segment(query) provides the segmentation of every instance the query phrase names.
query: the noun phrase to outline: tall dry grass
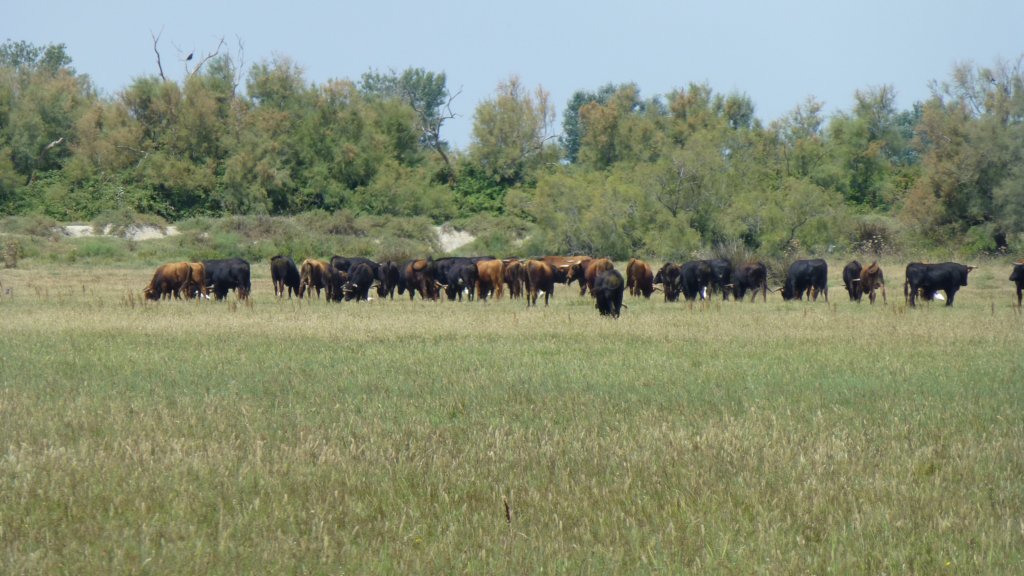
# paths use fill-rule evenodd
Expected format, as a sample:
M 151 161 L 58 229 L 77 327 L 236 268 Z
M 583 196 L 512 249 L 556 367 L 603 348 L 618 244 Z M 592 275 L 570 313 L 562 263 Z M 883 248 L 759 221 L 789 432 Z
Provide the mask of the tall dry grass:
M 12 295 L 0 294 L 0 571 L 7 573 L 450 573 L 623 572 L 1016 574 L 1024 567 L 1023 321 L 999 266 L 978 269 L 952 309 L 933 305 L 910 311 L 902 303 L 898 265 L 890 264 L 889 306 L 852 305 L 838 286 L 839 263 L 833 266 L 832 303 L 678 303 L 631 299 L 618 322 L 599 317 L 590 300 L 560 287 L 550 308 L 528 309 L 520 302 L 463 303 L 383 302 L 333 304 L 274 300 L 266 271 L 257 266 L 252 303 L 142 302 L 137 296 L 149 272 L 130 269 L 15 269 L 1 278 Z

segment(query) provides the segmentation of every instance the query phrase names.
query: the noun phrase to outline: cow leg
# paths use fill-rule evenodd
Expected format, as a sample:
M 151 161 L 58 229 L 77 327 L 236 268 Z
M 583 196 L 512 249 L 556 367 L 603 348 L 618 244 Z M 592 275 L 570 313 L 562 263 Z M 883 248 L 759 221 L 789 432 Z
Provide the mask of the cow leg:
M 887 304 L 887 300 L 885 287 L 884 284 L 881 287 L 881 292 L 883 300 L 883 304 Z
M 946 306 L 952 306 L 956 292 L 955 288 L 954 290 L 946 290 L 947 299 Z
M 1022 304 L 1022 292 L 1024 292 L 1024 286 L 1023 288 L 1021 284 L 1018 284 L 1016 290 L 1017 295 L 1018 299 L 1018 308 L 1020 308 Z

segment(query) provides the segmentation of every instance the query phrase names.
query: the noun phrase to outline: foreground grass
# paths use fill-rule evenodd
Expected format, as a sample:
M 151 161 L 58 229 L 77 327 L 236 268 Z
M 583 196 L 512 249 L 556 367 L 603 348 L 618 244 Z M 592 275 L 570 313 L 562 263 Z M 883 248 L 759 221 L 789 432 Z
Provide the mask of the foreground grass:
M 398 301 L 345 304 L 275 302 L 263 269 L 258 267 L 253 304 L 140 303 L 131 295 L 144 285 L 148 271 L 112 269 L 18 270 L 0 277 L 13 294 L 0 299 L 0 571 L 7 573 L 620 573 L 627 572 L 1016 574 L 1024 568 L 1023 320 L 1013 308 L 1001 268 L 978 270 L 951 310 L 936 305 L 908 311 L 892 289 L 890 306 L 856 306 L 833 288 L 833 304 L 715 303 L 706 307 L 633 300 L 619 321 L 600 319 L 590 301 L 560 288 L 551 307 L 527 310 L 518 302 L 459 304 Z

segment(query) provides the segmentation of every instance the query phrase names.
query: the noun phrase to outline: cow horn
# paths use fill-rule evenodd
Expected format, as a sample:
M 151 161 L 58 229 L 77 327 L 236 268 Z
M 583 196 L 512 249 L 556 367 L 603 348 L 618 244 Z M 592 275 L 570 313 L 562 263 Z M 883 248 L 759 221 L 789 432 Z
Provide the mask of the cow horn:
M 859 278 L 854 278 L 856 279 L 852 279 L 851 282 L 861 282 L 861 279 Z

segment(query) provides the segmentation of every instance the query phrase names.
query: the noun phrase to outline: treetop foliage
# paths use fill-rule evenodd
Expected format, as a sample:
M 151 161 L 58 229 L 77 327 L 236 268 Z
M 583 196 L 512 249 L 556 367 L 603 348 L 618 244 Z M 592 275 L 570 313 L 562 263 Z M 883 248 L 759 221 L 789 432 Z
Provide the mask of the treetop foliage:
M 545 252 L 585 252 L 622 258 L 638 255 L 680 258 L 730 245 L 763 252 L 912 249 L 946 244 L 981 252 L 1024 249 L 1024 58 L 985 66 L 958 62 L 946 80 L 933 82 L 931 98 L 900 111 L 893 86 L 874 86 L 855 91 L 853 108 L 825 117 L 822 103 L 810 97 L 766 125 L 756 115 L 756 104 L 743 93 L 719 93 L 705 83 L 690 83 L 662 95 L 646 96 L 635 83 L 609 84 L 572 94 L 556 126 L 556 105 L 542 86 L 526 87 L 515 75 L 498 84 L 492 97 L 474 104 L 472 141 L 466 150 L 453 149 L 444 137 L 445 123 L 463 106 L 444 73 L 415 68 L 366 72 L 359 78 L 310 83 L 301 65 L 282 55 L 244 66 L 240 54 L 212 52 L 178 82 L 157 74 L 135 78 L 113 97 L 99 97 L 87 76 L 76 72 L 64 44 L 41 46 L 9 40 L 0 45 L 0 215 L 39 214 L 60 220 L 87 220 L 104 213 L 129 210 L 173 221 L 197 216 L 298 214 L 313 210 L 373 217 L 426 217 L 434 221 L 489 222 L 489 245 Z

